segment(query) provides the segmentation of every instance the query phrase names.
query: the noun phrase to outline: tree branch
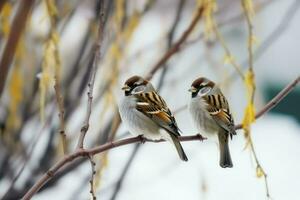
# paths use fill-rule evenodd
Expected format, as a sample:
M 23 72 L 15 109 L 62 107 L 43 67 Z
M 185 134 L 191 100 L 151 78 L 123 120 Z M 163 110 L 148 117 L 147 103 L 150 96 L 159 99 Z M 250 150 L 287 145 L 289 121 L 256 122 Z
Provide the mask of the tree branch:
M 147 79 L 151 79 L 155 72 L 162 67 L 163 67 L 163 64 L 167 62 L 167 61 L 172 55 L 176 53 L 180 50 L 182 45 L 186 40 L 196 26 L 198 21 L 200 20 L 203 14 L 204 8 L 205 5 L 203 5 L 199 7 L 197 12 L 191 23 L 186 30 L 179 39 L 163 56 L 153 67 L 146 78 Z
M 259 118 L 267 112 L 271 110 L 273 108 L 283 99 L 295 88 L 300 81 L 300 76 L 297 77 L 297 78 L 290 83 L 283 89 L 271 100 L 258 112 L 256 113 L 255 117 L 256 119 Z M 237 130 L 242 128 L 242 124 L 239 124 L 235 126 L 236 131 Z
M 88 94 L 87 92 L 88 98 L 88 102 L 86 116 L 84 124 L 81 129 L 80 138 L 79 136 L 77 148 L 83 148 L 83 145 L 86 134 L 89 128 L 89 122 L 91 114 L 92 106 L 93 94 L 93 90 L 95 79 L 96 74 L 99 62 L 101 55 L 101 47 L 103 38 L 104 26 L 104 15 L 103 0 L 101 0 L 100 3 L 101 4 L 100 9 L 100 18 L 99 22 L 98 35 L 97 42 L 95 48 L 95 52 L 94 56 L 93 65 L 89 82 L 88 83 Z
M 26 23 L 27 19 L 27 17 L 34 3 L 34 0 L 23 0 L 22 2 L 21 0 L 19 7 L 15 16 L 12 22 L 12 27 L 10 31 L 8 40 L 4 48 L 4 49 L 0 63 L 0 98 L 1 98 L 8 72 L 14 57 L 15 51 L 17 47 L 19 39 L 22 33 Z

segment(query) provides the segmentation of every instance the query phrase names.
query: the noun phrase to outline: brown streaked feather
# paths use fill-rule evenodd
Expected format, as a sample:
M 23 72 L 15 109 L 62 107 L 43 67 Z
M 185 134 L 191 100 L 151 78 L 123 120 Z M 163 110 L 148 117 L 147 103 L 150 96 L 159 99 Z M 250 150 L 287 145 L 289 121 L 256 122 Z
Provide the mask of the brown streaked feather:
M 173 117 L 169 117 L 171 116 L 164 112 L 158 112 L 156 115 L 156 116 L 165 122 L 170 124 L 171 122 L 172 124 L 172 119 L 171 118 Z
M 217 94 L 213 95 L 208 95 L 204 97 L 203 97 L 206 103 L 207 103 L 207 107 L 206 108 L 207 110 L 215 121 L 216 121 L 216 123 L 226 130 L 231 134 L 235 134 L 234 127 L 234 121 L 232 116 L 230 112 L 228 103 L 225 97 L 221 94 Z
M 179 136 L 179 129 L 175 120 L 175 119 L 170 110 L 167 106 L 164 100 L 155 92 L 146 92 L 148 93 L 143 93 L 135 94 L 136 99 L 137 97 L 137 102 L 136 109 L 144 114 L 152 120 L 158 125 L 162 128 L 172 133 L 177 136 Z

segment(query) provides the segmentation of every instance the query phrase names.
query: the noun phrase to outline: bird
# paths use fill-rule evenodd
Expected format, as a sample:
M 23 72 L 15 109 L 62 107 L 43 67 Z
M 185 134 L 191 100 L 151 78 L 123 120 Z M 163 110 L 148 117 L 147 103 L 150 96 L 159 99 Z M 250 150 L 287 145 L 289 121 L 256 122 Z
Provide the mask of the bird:
M 232 136 L 236 134 L 233 117 L 230 111 L 228 102 L 226 98 L 222 93 L 219 87 L 212 81 L 204 77 L 199 77 L 193 81 L 189 90 L 191 93 L 191 98 L 189 104 L 189 110 L 194 122 L 200 132 L 204 134 L 204 136 L 209 137 L 216 135 L 218 136 L 220 154 L 219 165 L 223 168 L 229 168 L 233 167 L 230 153 L 228 144 L 229 136 L 232 140 Z
M 179 141 L 180 131 L 177 125 L 177 123 L 174 117 L 163 98 L 159 95 L 150 82 L 140 76 L 135 75 L 127 79 L 122 89 L 125 96 L 119 106 L 119 110 L 120 116 L 122 121 L 128 129 L 130 133 L 136 136 L 142 136 L 144 139 L 155 140 L 165 139 L 173 143 L 176 149 L 181 160 L 188 161 L 188 159 Z

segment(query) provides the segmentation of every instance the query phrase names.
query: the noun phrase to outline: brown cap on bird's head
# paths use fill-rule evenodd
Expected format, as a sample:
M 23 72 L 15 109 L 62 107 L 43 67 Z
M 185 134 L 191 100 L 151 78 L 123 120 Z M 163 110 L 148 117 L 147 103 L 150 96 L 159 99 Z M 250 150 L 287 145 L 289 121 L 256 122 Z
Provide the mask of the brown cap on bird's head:
M 204 77 L 199 77 L 201 78 L 198 78 L 195 80 L 193 82 L 190 89 L 189 90 L 190 92 L 194 92 L 202 87 L 207 86 L 211 87 L 212 88 L 213 88 L 215 84 L 213 83 L 215 82 L 213 82 L 208 79 Z
M 134 87 L 138 85 L 145 85 L 149 82 L 140 76 L 135 75 L 126 80 L 126 83 L 125 81 L 123 88 L 122 86 L 122 90 L 126 90 L 124 91 L 130 90 Z

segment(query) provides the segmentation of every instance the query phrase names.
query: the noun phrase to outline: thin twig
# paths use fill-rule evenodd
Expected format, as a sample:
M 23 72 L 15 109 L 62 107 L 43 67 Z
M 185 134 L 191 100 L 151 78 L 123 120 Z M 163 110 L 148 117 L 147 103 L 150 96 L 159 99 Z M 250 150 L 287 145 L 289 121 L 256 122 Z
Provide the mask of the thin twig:
M 98 35 L 97 42 L 95 46 L 95 52 L 93 61 L 93 65 L 90 78 L 88 84 L 88 91 L 87 96 L 88 94 L 88 99 L 87 110 L 84 124 L 81 129 L 80 137 L 79 138 L 77 148 L 83 148 L 83 145 L 86 134 L 89 128 L 89 122 L 91 114 L 92 106 L 93 94 L 93 90 L 95 79 L 96 74 L 101 55 L 101 47 L 103 38 L 104 26 L 104 15 L 103 0 L 100 1 L 101 4 L 100 9 L 100 18 L 99 22 Z
M 147 77 L 146 75 L 146 79 L 151 79 L 155 72 L 163 66 L 163 64 L 167 62 L 169 58 L 180 50 L 182 45 L 183 44 L 194 29 L 196 27 L 197 23 L 201 18 L 203 14 L 204 9 L 204 5 L 203 5 L 199 7 L 195 16 L 191 22 L 191 23 L 182 35 L 177 42 L 175 42 L 173 46 L 166 52 L 152 68 L 148 75 Z
M 295 0 L 286 11 L 280 22 L 276 27 L 261 43 L 256 49 L 254 53 L 254 62 L 264 55 L 264 54 L 271 46 L 275 44 L 278 39 L 283 35 L 283 33 L 287 31 L 291 21 L 293 21 L 293 19 L 296 15 L 296 14 L 299 9 L 300 5 L 300 1 L 296 0 Z M 248 62 L 248 58 L 242 62 L 241 67 L 245 68 Z M 228 79 L 232 80 L 236 74 L 232 73 L 228 78 Z M 270 1 L 273 2 L 275 1 Z
M 94 155 L 121 146 L 127 145 L 132 143 L 141 142 L 141 137 L 131 137 L 133 138 L 128 138 L 112 142 L 109 142 L 99 146 L 93 148 L 88 150 L 80 149 L 73 153 L 65 157 L 58 162 L 45 173 L 27 192 L 22 199 L 27 200 L 31 198 L 35 193 L 39 191 L 41 187 L 47 183 L 51 179 L 52 179 L 59 170 L 66 165 L 69 164 L 80 157 L 83 157 L 89 155 Z M 288 93 L 292 91 L 300 81 L 300 76 L 298 76 L 293 82 L 289 84 L 280 92 L 268 103 L 265 106 L 261 111 L 257 113 L 256 118 L 260 117 L 266 113 L 279 103 Z M 201 140 L 205 139 L 199 134 L 195 135 L 179 137 L 180 141 L 188 141 Z M 234 128 L 237 130 L 242 128 L 241 123 Z M 145 140 L 148 142 L 164 142 L 164 140 L 153 141 Z
M 93 200 L 96 200 L 96 197 L 94 187 L 94 178 L 96 173 L 95 166 L 96 165 L 93 159 L 93 155 L 89 155 L 87 156 L 90 162 L 91 168 L 91 177 L 89 183 L 90 181 L 90 193 L 92 197 Z
M 60 128 L 59 133 L 61 137 L 63 152 L 65 155 L 67 152 L 66 135 L 64 117 L 64 112 L 65 114 L 64 107 L 64 102 L 61 91 L 60 77 L 60 73 L 61 61 L 59 51 L 59 46 L 57 42 L 54 37 L 57 33 L 57 28 L 56 30 L 57 22 L 57 13 L 53 13 L 52 9 L 52 4 L 55 4 L 55 2 L 51 2 L 50 0 L 47 0 L 46 3 L 47 10 L 50 21 L 51 26 L 50 27 L 50 32 L 47 40 L 52 41 L 52 42 L 54 46 L 53 55 L 54 53 L 55 72 L 54 79 L 55 81 L 54 86 L 56 101 L 58 106 L 59 114 L 58 113 L 60 124 Z M 46 54 L 45 57 L 47 56 Z
M 1 13 L 2 9 L 6 3 L 7 0 L 1 0 L 0 3 L 0 11 Z
M 272 45 L 276 43 L 276 42 L 283 33 L 288 30 L 288 27 L 291 23 L 296 14 L 300 7 L 300 2 L 299 0 L 295 0 L 289 7 L 284 14 L 277 27 L 268 35 L 264 41 L 259 44 L 254 53 L 253 57 L 254 61 L 258 60 Z M 248 61 L 248 59 L 246 59 L 243 63 L 242 61 L 242 66 L 246 66 L 246 64 Z
M 176 11 L 174 20 L 170 29 L 168 33 L 167 42 L 167 49 L 168 51 L 171 47 L 173 43 L 175 32 L 179 23 L 181 19 L 181 15 L 184 7 L 185 1 L 186 0 L 179 0 Z M 165 63 L 163 67 L 163 70 L 160 77 L 157 88 L 157 91 L 159 91 L 163 85 L 165 76 L 168 69 L 167 63 Z
M 21 167 L 14 177 L 13 178 L 10 184 L 10 185 L 7 190 L 1 198 L 3 199 L 7 199 L 9 195 L 13 190 L 15 186 L 15 184 L 23 172 L 25 168 L 29 162 L 30 161 L 30 157 L 26 157 Z M 41 133 L 42 133 L 49 124 L 50 116 L 52 116 L 52 114 L 51 113 L 48 117 L 47 121 L 42 128 L 38 133 L 35 139 L 33 139 L 33 141 L 31 145 L 30 146 L 28 155 L 32 155 L 33 152 L 38 142 L 42 135 Z
M 0 99 L 2 94 L 9 69 L 12 63 L 14 56 L 20 37 L 24 30 L 27 19 L 28 16 L 34 3 L 34 0 L 21 0 L 20 3 L 19 7 L 14 18 L 13 17 L 12 26 L 9 35 L 8 39 L 4 48 L 0 62 Z
M 253 68 L 253 41 L 254 37 L 253 32 L 253 26 L 251 17 L 250 8 L 246 6 L 247 2 L 246 0 L 241 0 L 243 11 L 246 19 L 248 30 L 248 64 L 249 66 L 248 70 L 250 74 L 248 75 L 252 76 L 251 79 L 251 86 L 250 84 L 251 90 L 247 92 L 249 92 L 250 101 L 249 103 L 253 105 L 254 103 L 255 92 L 256 88 L 255 81 L 255 76 Z M 268 182 L 267 175 L 265 171 L 261 165 L 259 160 L 253 143 L 252 136 L 250 132 L 250 128 L 251 124 L 246 124 L 245 130 L 245 134 L 248 141 L 250 145 L 250 148 L 254 158 L 256 165 L 256 172 L 258 177 L 262 175 L 264 179 L 266 191 L 266 195 L 268 199 L 270 196 Z M 250 87 L 248 86 L 246 85 L 246 87 Z
M 213 17 L 212 16 L 211 22 L 212 20 L 212 27 L 214 32 L 216 36 L 216 37 L 220 43 L 225 52 L 225 57 L 228 58 L 228 62 L 234 67 L 236 71 L 243 80 L 245 79 L 244 74 L 243 74 L 240 66 L 238 65 L 230 51 L 224 39 L 219 31 L 216 23 Z
M 253 41 L 254 37 L 253 32 L 253 26 L 251 17 L 249 11 L 246 6 L 246 0 L 242 0 L 242 6 L 246 19 L 248 30 L 248 62 L 249 72 L 253 75 L 253 79 L 254 81 L 255 76 L 254 78 L 253 63 Z M 256 87 L 255 82 L 253 81 L 252 90 L 251 99 L 251 103 L 254 103 L 254 99 Z
M 64 108 L 63 98 L 61 94 L 59 81 L 54 81 L 56 82 L 54 87 L 55 91 L 56 101 L 58 105 L 59 110 L 59 114 L 58 114 L 60 122 L 60 128 L 59 132 L 61 136 L 63 151 L 64 154 L 67 154 L 67 149 L 66 134 L 65 130 L 64 113 L 65 113 Z M 56 80 L 58 80 L 57 78 Z

